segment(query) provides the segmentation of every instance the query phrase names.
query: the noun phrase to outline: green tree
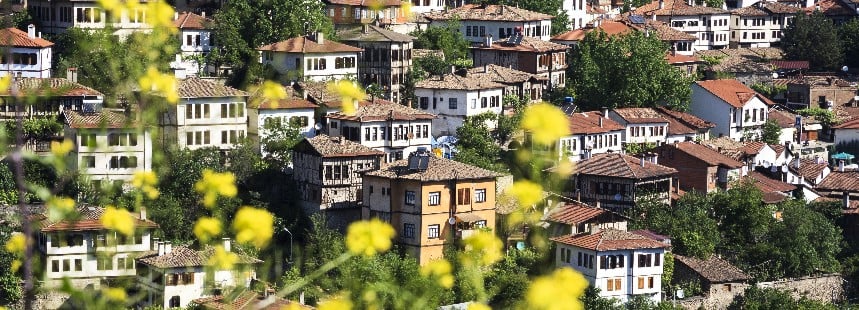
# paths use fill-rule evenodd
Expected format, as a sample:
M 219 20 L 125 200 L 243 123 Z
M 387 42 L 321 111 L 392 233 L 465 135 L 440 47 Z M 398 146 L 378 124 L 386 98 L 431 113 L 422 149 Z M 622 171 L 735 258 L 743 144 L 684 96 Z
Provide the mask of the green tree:
M 6 251 L 5 246 L 0 248 L 0 305 L 10 305 L 16 303 L 22 298 L 23 292 L 20 284 L 21 280 L 19 276 L 13 272 L 11 267 L 12 263 L 15 259 L 14 255 Z M 0 226 L 0 244 L 5 245 L 11 234 L 13 230 L 11 226 L 5 224 Z
M 672 236 L 672 244 L 674 252 L 682 255 L 706 258 L 712 254 L 719 243 L 720 237 L 717 222 L 711 216 L 712 211 L 710 197 L 695 193 L 687 193 L 672 207 L 657 199 L 649 198 L 638 202 L 636 207 L 633 211 L 631 227 L 635 229 L 647 229 Z
M 808 208 L 801 201 L 785 202 L 781 221 L 776 224 L 771 233 L 774 247 L 780 249 L 781 253 L 772 257 L 779 260 L 785 274 L 791 277 L 796 277 L 808 275 L 819 272 L 836 272 L 840 270 L 840 265 L 837 256 L 841 250 L 841 244 L 842 240 L 841 229 L 836 226 L 823 215 Z
M 816 309 L 820 310 L 827 309 L 833 310 L 838 308 L 831 304 L 827 304 L 811 300 L 804 297 L 798 300 L 794 299 L 789 292 L 780 290 L 773 288 L 762 288 L 752 285 L 742 294 L 737 295 L 727 309 L 738 310 L 742 309 L 747 310 L 782 309 L 788 310 L 811 309 Z
M 850 68 L 850 72 L 855 72 L 859 71 L 859 52 L 859 19 L 852 18 L 846 23 L 841 25 L 838 31 L 839 37 L 843 50 L 843 57 L 845 64 Z
M 590 32 L 571 53 L 568 75 L 570 79 L 568 85 L 575 90 L 580 108 L 586 111 L 599 109 L 603 107 L 615 108 L 622 107 L 651 107 L 666 105 L 678 110 L 686 110 L 691 93 L 689 85 L 691 79 L 683 76 L 680 71 L 668 64 L 664 58 L 668 47 L 655 36 L 646 36 L 638 31 L 620 36 L 609 36 L 602 32 Z
M 818 10 L 810 15 L 798 13 L 791 24 L 784 30 L 781 45 L 787 59 L 796 60 L 808 60 L 812 70 L 835 70 L 842 66 L 843 52 L 836 28 L 831 20 Z
M 263 129 L 267 134 L 261 139 L 260 143 L 266 159 L 276 168 L 285 168 L 292 161 L 292 149 L 305 137 L 302 135 L 300 125 L 290 122 L 271 122 L 264 124 Z
M 780 144 L 779 137 L 780 139 L 782 127 L 773 119 L 768 119 L 764 124 L 762 128 L 762 133 L 761 140 L 766 143 L 771 144 Z
M 429 27 L 425 30 L 418 30 L 410 34 L 415 37 L 414 44 L 415 48 L 424 49 L 443 50 L 445 58 L 449 63 L 462 59 L 468 59 L 468 54 L 470 43 L 459 31 L 460 25 L 460 21 L 452 20 L 441 26 L 435 26 Z
M 505 171 L 506 167 L 498 162 L 501 154 L 501 149 L 491 135 L 491 131 L 485 123 L 489 120 L 493 120 L 497 117 L 492 113 L 485 113 L 478 115 L 467 117 L 463 123 L 457 130 L 457 137 L 458 141 L 456 145 L 458 152 L 454 159 L 457 161 L 494 171 Z

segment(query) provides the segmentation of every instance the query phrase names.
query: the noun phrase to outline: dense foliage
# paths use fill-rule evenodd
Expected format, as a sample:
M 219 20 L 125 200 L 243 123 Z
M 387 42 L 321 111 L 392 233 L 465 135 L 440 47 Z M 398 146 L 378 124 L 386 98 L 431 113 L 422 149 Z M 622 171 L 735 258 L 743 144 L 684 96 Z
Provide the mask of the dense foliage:
M 848 66 L 849 72 L 854 74 L 859 71 L 859 51 L 859 19 L 853 18 L 846 23 L 841 25 L 838 30 L 839 40 L 843 49 L 843 53 L 844 65 Z
M 774 309 L 797 310 L 802 309 L 831 310 L 838 309 L 835 305 L 822 303 L 803 297 L 798 300 L 794 299 L 788 291 L 784 291 L 772 288 L 762 288 L 752 285 L 742 295 L 738 295 L 727 308 L 731 310 L 750 309 Z
M 415 48 L 422 49 L 440 50 L 444 52 L 445 60 L 449 63 L 459 60 L 468 59 L 469 57 L 468 53 L 470 44 L 459 31 L 460 25 L 459 21 L 448 21 L 444 26 L 437 26 L 429 27 L 425 30 L 417 30 L 410 34 L 415 37 L 414 44 Z
M 832 21 L 818 10 L 809 15 L 798 13 L 794 19 L 783 32 L 783 36 L 781 40 L 781 46 L 785 53 L 786 58 L 792 60 L 806 60 L 810 62 L 811 69 L 817 71 L 836 70 L 843 65 L 842 43 L 839 39 L 837 30 Z

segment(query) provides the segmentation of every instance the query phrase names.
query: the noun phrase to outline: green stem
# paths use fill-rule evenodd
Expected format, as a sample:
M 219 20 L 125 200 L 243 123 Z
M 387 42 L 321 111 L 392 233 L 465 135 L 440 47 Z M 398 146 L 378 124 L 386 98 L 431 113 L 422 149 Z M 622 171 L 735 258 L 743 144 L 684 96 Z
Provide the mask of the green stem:
M 312 281 L 331 270 L 339 266 L 345 262 L 352 257 L 351 253 L 347 252 L 342 254 L 337 258 L 326 263 L 316 270 L 315 271 L 292 284 L 281 289 L 276 295 L 279 297 L 283 297 L 288 295 L 294 292 L 298 289 L 308 284 Z

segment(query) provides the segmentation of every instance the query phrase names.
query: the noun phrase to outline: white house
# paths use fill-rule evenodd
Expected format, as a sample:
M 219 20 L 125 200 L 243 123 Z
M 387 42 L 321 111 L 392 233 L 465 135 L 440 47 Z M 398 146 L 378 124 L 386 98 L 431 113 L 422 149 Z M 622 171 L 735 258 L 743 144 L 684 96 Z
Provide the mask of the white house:
M 430 27 L 437 26 L 445 26 L 448 21 L 457 20 L 460 25 L 460 32 L 467 40 L 478 43 L 483 42 L 486 37 L 492 37 L 497 40 L 512 36 L 518 29 L 524 36 L 538 38 L 543 41 L 549 41 L 551 37 L 551 20 L 553 16 L 506 5 L 490 5 L 468 4 L 457 8 L 427 13 L 423 16 L 430 21 Z
M 738 141 L 760 136 L 762 125 L 768 120 L 768 109 L 771 101 L 735 79 L 722 79 L 716 80 L 699 81 L 692 85 L 691 113 L 701 118 L 716 124 L 712 131 L 712 135 L 724 135 Z
M 43 265 L 45 285 L 49 287 L 59 286 L 64 278 L 70 280 L 73 286 L 82 288 L 91 285 L 97 288 L 101 285 L 103 279 L 108 278 L 134 276 L 136 273 L 134 259 L 149 250 L 152 231 L 159 226 L 147 218 L 145 209 L 133 214 L 136 229 L 133 236 L 127 237 L 104 227 L 100 219 L 106 209 L 98 207 L 78 206 L 77 211 L 80 215 L 80 219 L 55 221 L 48 218 L 48 213 L 33 215 L 30 219 L 37 227 L 34 238 L 37 242 L 36 248 L 41 256 L 40 260 Z
M 689 113 L 671 110 L 665 107 L 659 107 L 655 109 L 662 117 L 668 121 L 667 143 L 701 140 L 708 140 L 710 137 L 709 132 L 711 128 L 715 127 L 715 124 L 709 122 Z
M 598 7 L 594 7 L 589 0 L 563 0 L 561 9 L 567 12 L 570 22 L 570 29 L 574 30 L 585 27 L 588 23 L 592 23 L 596 19 L 603 17 L 613 17 L 616 13 L 615 11 L 610 13 Z
M 77 169 L 80 174 L 95 182 L 116 182 L 131 181 L 136 171 L 150 171 L 152 163 L 152 142 L 150 133 L 147 128 L 139 129 L 134 120 L 130 120 L 120 112 L 105 110 L 98 111 L 76 110 L 63 110 L 63 120 L 65 124 L 65 138 L 73 141 L 75 146 L 70 155 L 73 159 L 73 169 Z
M 180 101 L 174 106 L 170 106 L 159 120 L 161 144 L 176 146 L 180 148 L 195 149 L 207 147 L 216 147 L 224 151 L 232 148 L 241 139 L 246 136 L 247 128 L 247 109 L 246 105 L 248 93 L 214 82 L 194 77 L 178 80 L 178 90 Z
M 37 34 L 34 25 L 30 24 L 27 32 L 14 28 L 0 29 L 0 45 L 3 49 L 3 55 L 0 59 L 0 76 L 10 75 L 14 77 L 47 78 L 51 78 L 52 49 L 53 43 L 41 38 L 41 33 Z
M 736 9 L 731 11 L 731 46 L 736 47 L 745 48 L 768 47 L 779 42 L 782 35 L 782 31 L 786 29 L 796 15 L 802 9 L 776 2 L 761 1 L 749 6 Z
M 0 117 L 7 118 L 15 118 L 17 112 L 23 112 L 25 117 L 51 116 L 59 116 L 65 109 L 82 110 L 84 106 L 99 107 L 103 105 L 104 95 L 96 90 L 65 78 L 16 78 L 9 86 L 5 95 L 0 96 L 5 98 L 0 104 Z M 31 96 L 37 98 L 35 104 L 27 104 L 19 108 L 8 99 L 13 87 L 19 91 L 19 95 L 26 97 Z M 46 89 L 51 91 L 50 95 L 45 94 Z
M 188 307 L 193 300 L 203 297 L 217 295 L 219 291 L 231 288 L 249 288 L 251 280 L 256 278 L 255 265 L 262 261 L 239 253 L 234 270 L 218 270 L 208 261 L 214 254 L 214 248 L 208 247 L 202 250 L 197 250 L 182 246 L 173 247 L 170 242 L 154 242 L 154 249 L 143 254 L 136 261 L 138 286 L 143 292 L 144 297 L 138 304 L 143 307 L 150 306 L 167 309 Z M 227 251 L 231 251 L 230 240 L 225 238 L 223 248 Z
M 411 0 L 411 14 L 417 15 L 430 12 L 436 11 L 440 11 L 445 10 L 446 6 L 446 0 Z
M 833 126 L 834 134 L 834 141 L 836 145 L 843 143 L 848 143 L 859 140 L 859 119 L 854 119 L 849 121 Z
M 575 113 L 570 116 L 570 135 L 559 139 L 558 156 L 560 158 L 566 157 L 571 161 L 577 161 L 588 158 L 592 155 L 609 152 L 621 152 L 623 140 L 623 136 L 625 128 L 621 125 L 607 117 L 603 112 L 584 112 L 580 113 Z
M 183 69 L 187 76 L 197 76 L 201 70 L 206 70 L 205 58 L 215 45 L 215 40 L 212 29 L 213 20 L 206 18 L 205 13 L 199 15 L 189 12 L 185 12 L 176 16 L 173 23 L 179 29 L 180 50 L 177 67 Z
M 357 58 L 362 49 L 333 41 L 324 39 L 324 33 L 318 32 L 313 35 L 293 38 L 283 41 L 262 46 L 257 49 L 261 52 L 260 63 L 271 66 L 275 70 L 293 80 L 310 80 L 317 81 L 338 80 L 346 78 L 357 78 L 358 74 Z
M 360 102 L 354 114 L 346 114 L 342 112 L 331 113 L 326 116 L 328 120 L 328 135 L 335 137 L 342 136 L 349 140 L 382 152 L 386 153 L 387 161 L 390 162 L 403 159 L 419 148 L 431 149 L 431 136 L 433 120 L 436 116 L 430 113 L 422 111 L 381 99 L 377 99 L 373 102 Z
M 45 32 L 55 34 L 64 32 L 66 29 L 74 27 L 88 29 L 102 29 L 108 26 L 112 27 L 117 35 L 125 36 L 135 31 L 149 31 L 152 27 L 145 23 L 146 15 L 146 6 L 142 5 L 132 11 L 125 11 L 119 16 L 113 16 L 102 8 L 98 0 L 28 0 L 27 6 L 31 15 L 44 28 Z
M 575 235 L 567 235 L 551 238 L 556 244 L 555 266 L 560 267 L 570 267 L 583 274 L 593 287 L 600 288 L 600 296 L 606 298 L 615 298 L 623 302 L 628 301 L 633 295 L 643 295 L 655 302 L 660 302 L 662 298 L 662 289 L 661 285 L 665 252 L 669 245 L 634 233 L 609 228 L 601 230 L 596 229 L 592 231 Z
M 625 127 L 623 139 L 624 143 L 641 144 L 650 144 L 659 145 L 667 141 L 669 123 L 667 119 L 663 118 L 661 114 L 657 113 L 655 109 L 649 108 L 619 108 L 608 111 L 608 117 Z
M 502 110 L 502 102 L 505 86 L 487 79 L 475 79 L 466 74 L 462 76 L 452 73 L 441 76 L 433 76 L 417 82 L 414 93 L 418 100 L 418 109 L 425 110 L 438 116 L 433 121 L 432 136 L 455 135 L 457 128 L 461 127 L 466 117 L 487 113 L 500 114 Z M 493 123 L 490 128 L 494 128 L 495 124 Z
M 692 35 L 697 38 L 693 45 L 692 50 L 697 51 L 724 48 L 729 45 L 730 27 L 730 12 L 721 8 L 708 7 L 701 5 L 690 5 L 681 0 L 655 0 L 634 10 L 635 14 L 667 23 L 672 28 Z M 689 50 L 684 46 L 678 46 L 677 50 Z
M 254 103 L 248 109 L 248 136 L 250 140 L 259 143 L 270 134 L 265 126 L 276 126 L 287 125 L 297 127 L 301 134 L 306 137 L 310 138 L 316 136 L 317 126 L 315 116 L 316 110 L 319 106 L 305 99 L 298 97 L 293 97 L 278 100 L 264 99 L 260 98 L 250 100 Z

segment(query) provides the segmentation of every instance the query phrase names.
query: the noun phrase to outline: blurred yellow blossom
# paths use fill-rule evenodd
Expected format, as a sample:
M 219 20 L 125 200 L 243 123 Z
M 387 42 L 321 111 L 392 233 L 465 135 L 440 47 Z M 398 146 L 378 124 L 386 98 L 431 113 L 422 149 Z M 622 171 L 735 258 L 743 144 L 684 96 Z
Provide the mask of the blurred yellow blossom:
M 502 258 L 502 252 L 503 244 L 501 240 L 496 237 L 493 233 L 486 231 L 479 231 L 465 239 L 464 238 L 465 250 L 464 254 L 468 257 L 476 259 L 477 263 L 483 266 L 489 266 Z M 471 261 L 466 261 L 467 263 Z
M 280 310 L 303 310 L 301 306 L 296 302 L 289 302 L 289 304 L 285 305 L 280 308 Z
M 538 203 L 542 198 L 543 190 L 541 185 L 527 180 L 521 180 L 515 182 L 505 193 L 514 197 L 517 201 L 520 207 L 529 207 Z
M 148 91 L 165 97 L 168 102 L 175 104 L 179 102 L 178 83 L 176 79 L 173 75 L 161 73 L 153 66 L 149 66 L 144 76 L 140 77 L 139 81 L 140 87 L 142 91 Z
M 124 302 L 127 298 L 126 292 L 125 289 L 121 288 L 108 288 L 103 290 L 104 296 L 109 300 L 115 301 L 118 302 Z
M 176 32 L 177 30 L 173 23 L 174 11 L 173 7 L 162 0 L 150 0 L 146 5 L 146 23 L 154 27 L 166 29 L 171 32 Z
M 201 242 L 206 243 L 212 239 L 220 234 L 222 230 L 222 223 L 218 219 L 210 217 L 202 217 L 197 220 L 194 226 L 193 231 L 195 235 Z
M 213 255 L 209 259 L 207 263 L 217 270 L 228 270 L 232 269 L 234 264 L 238 262 L 239 257 L 236 253 L 226 251 L 222 245 L 218 245 L 214 247 L 214 251 Z
M 203 172 L 202 179 L 195 184 L 195 190 L 204 196 L 203 205 L 209 208 L 213 207 L 216 203 L 218 196 L 233 197 L 237 196 L 237 189 L 235 185 L 235 177 L 231 172 L 218 173 L 206 168 Z
M 97 3 L 100 7 L 109 12 L 109 16 L 119 17 L 125 8 L 125 6 L 118 0 L 98 0 Z
M 288 95 L 286 89 L 281 84 L 272 81 L 266 80 L 262 85 L 260 90 L 264 99 L 275 100 L 286 99 Z
M 565 177 L 570 175 L 574 172 L 575 168 L 575 167 L 574 163 L 568 160 L 561 160 L 557 165 L 555 168 L 555 173 L 561 176 Z
M 7 94 L 10 90 L 12 79 L 11 75 L 5 75 L 1 77 L 0 78 L 0 94 Z
M 58 157 L 63 157 L 74 149 L 74 145 L 71 140 L 66 139 L 61 142 L 55 141 L 51 141 L 51 153 Z
M 67 197 L 56 196 L 52 196 L 47 202 L 48 215 L 49 219 L 53 221 L 57 221 L 65 218 L 74 212 L 75 204 L 75 200 Z
M 158 181 L 155 173 L 151 171 L 141 171 L 135 171 L 132 181 L 132 186 L 139 189 L 150 199 L 155 199 L 161 194 L 155 187 Z
M 535 143 L 547 146 L 554 145 L 560 137 L 570 135 L 569 120 L 565 113 L 557 107 L 546 103 L 539 103 L 526 108 L 521 123 L 521 128 L 529 133 Z
M 111 206 L 107 206 L 100 219 L 101 223 L 106 228 L 114 230 L 128 236 L 134 235 L 133 234 L 135 226 L 134 219 L 128 210 Z
M 527 304 L 526 309 L 565 310 L 574 310 L 583 309 L 583 305 L 579 298 L 584 292 L 588 285 L 587 280 L 579 273 L 568 267 L 564 267 L 556 270 L 551 274 L 539 277 L 532 281 L 526 293 L 525 299 Z
M 5 248 L 7 252 L 17 255 L 23 254 L 26 248 L 27 243 L 27 239 L 24 234 L 18 233 L 13 233 L 6 243 Z
M 341 296 L 341 297 L 334 298 L 325 300 L 319 303 L 317 309 L 320 310 L 352 310 L 353 306 L 352 302 L 346 298 Z
M 468 305 L 467 310 L 491 310 L 491 309 L 488 305 L 481 303 L 472 303 Z
M 451 273 L 452 271 L 452 266 L 447 260 L 443 259 L 437 259 L 439 260 L 434 260 L 425 265 L 421 267 L 420 272 L 424 277 L 430 277 L 434 278 L 438 281 L 439 285 L 445 288 L 451 288 L 454 283 L 454 278 Z
M 19 259 L 14 259 L 11 264 L 10 266 L 12 271 L 15 272 L 17 272 L 20 267 L 21 267 L 22 263 Z
M 338 94 L 341 98 L 342 112 L 347 115 L 354 115 L 356 110 L 354 102 L 364 100 L 366 96 L 365 92 L 354 82 L 347 80 L 339 80 L 339 81 L 328 83 L 328 90 Z
M 401 2 L 400 13 L 401 11 L 403 15 L 407 17 L 411 17 L 412 15 L 412 3 L 409 1 L 403 1 Z
M 347 235 L 345 240 L 347 248 L 352 254 L 357 255 L 372 256 L 377 253 L 386 251 L 392 246 L 391 238 L 393 238 L 396 232 L 390 225 L 375 218 L 369 221 L 361 221 L 350 224 L 347 230 Z
M 243 243 L 250 243 L 258 248 L 262 248 L 266 246 L 272 237 L 274 229 L 274 218 L 272 214 L 266 210 L 245 206 L 238 210 L 235 216 L 232 226 L 236 234 L 236 241 Z

